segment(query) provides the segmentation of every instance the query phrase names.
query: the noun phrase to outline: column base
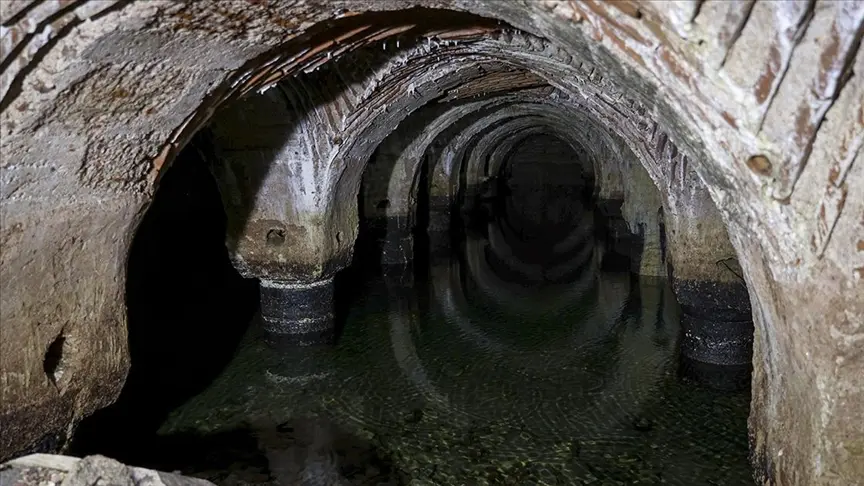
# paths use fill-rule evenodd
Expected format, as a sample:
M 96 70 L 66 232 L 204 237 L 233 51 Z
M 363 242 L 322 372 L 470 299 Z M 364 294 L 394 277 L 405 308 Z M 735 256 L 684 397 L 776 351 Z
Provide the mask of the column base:
M 682 355 L 696 361 L 717 365 L 746 365 L 751 363 L 754 327 L 752 321 L 729 321 L 711 320 L 694 316 L 684 313 L 681 317 L 681 323 L 684 334 L 681 345 Z
M 688 279 L 678 279 L 673 276 L 671 284 L 677 300 L 682 310 L 681 323 L 684 334 L 681 346 L 683 355 L 696 361 L 717 365 L 747 365 L 751 364 L 754 328 L 747 289 L 743 283 Z
M 641 250 L 641 242 L 636 241 L 635 235 L 631 233 L 622 213 L 623 200 L 601 200 L 596 203 L 595 216 L 595 228 L 597 238 L 603 243 L 603 259 L 600 266 L 605 270 L 612 271 L 632 271 L 634 248 Z
M 703 319 L 722 321 L 745 321 L 752 320 L 752 316 L 748 290 L 743 282 L 722 282 L 707 280 L 683 279 L 675 278 L 675 271 L 674 266 L 671 272 L 671 284 L 675 295 L 684 313 Z
M 448 256 L 451 252 L 451 235 L 449 231 L 430 231 L 428 234 L 429 247 L 430 257 L 441 257 Z
M 749 389 L 751 381 L 752 367 L 751 363 L 735 365 L 719 365 L 701 362 L 682 355 L 678 371 L 681 377 L 708 388 L 725 391 L 737 391 Z
M 405 265 L 391 265 L 383 267 L 383 276 L 388 293 L 392 296 L 402 296 L 411 294 L 413 292 L 415 276 L 413 266 L 409 264 Z
M 410 234 L 397 236 L 389 234 L 379 241 L 381 249 L 381 264 L 387 266 L 391 265 L 402 266 L 406 265 L 413 261 L 414 257 L 414 243 L 413 236 Z
M 260 283 L 261 316 L 268 341 L 280 344 L 303 346 L 321 344 L 331 344 L 335 342 L 334 295 L 333 277 L 310 283 L 293 283 L 264 280 Z

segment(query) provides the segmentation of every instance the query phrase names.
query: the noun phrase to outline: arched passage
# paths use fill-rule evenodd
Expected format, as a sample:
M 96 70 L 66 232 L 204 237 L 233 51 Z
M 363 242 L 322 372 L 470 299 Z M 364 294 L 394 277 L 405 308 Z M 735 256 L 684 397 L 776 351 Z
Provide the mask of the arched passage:
M 527 136 L 513 148 L 507 161 L 492 170 L 502 179 L 498 183 L 507 193 L 504 207 L 506 219 L 528 238 L 548 238 L 553 244 L 579 226 L 578 221 L 581 212 L 577 209 L 582 201 L 589 200 L 592 192 L 589 174 L 587 181 L 577 156 L 566 142 L 549 135 Z
M 517 49 L 500 51 L 505 58 L 541 63 L 532 70 L 562 89 L 570 80 L 591 110 L 624 138 L 663 193 L 666 165 L 652 166 L 645 155 L 658 132 L 671 138 L 677 151 L 686 154 L 728 228 L 753 303 L 756 326 L 752 425 L 757 471 L 768 481 L 851 481 L 860 476 L 858 409 L 841 405 L 861 402 L 860 355 L 856 353 L 861 315 L 860 199 L 848 190 L 861 180 L 860 76 L 862 57 L 858 41 L 864 13 L 858 3 L 830 2 L 814 7 L 798 2 L 643 4 L 509 4 L 454 1 L 452 8 L 503 21 L 543 39 L 506 31 L 494 34 L 496 23 L 446 12 L 423 18 L 433 39 L 467 41 L 437 48 L 442 57 L 463 58 L 485 49 L 483 43 L 519 44 Z M 2 120 L 4 161 L 2 287 L 5 338 L 2 351 L 4 386 L 3 430 L 17 430 L 2 442 L 4 452 L 28 447 L 46 434 L 110 402 L 121 388 L 129 364 L 122 293 L 126 256 L 143 209 L 149 204 L 159 174 L 224 99 L 272 84 L 277 79 L 317 67 L 364 43 L 376 43 L 414 28 L 411 12 L 359 14 L 370 6 L 347 2 L 342 20 L 327 24 L 335 12 L 291 3 L 235 4 L 215 10 L 198 4 L 166 5 L 155 2 L 84 2 L 68 8 L 27 2 L 4 10 L 4 27 L 19 34 L 4 58 Z M 59 391 L 44 371 L 44 351 L 62 336 L 65 341 L 81 343 L 67 369 L 70 386 Z M 340 196 L 355 195 L 362 169 L 356 165 L 346 171 Z M 324 226 L 335 240 L 334 222 L 355 221 L 352 210 L 335 207 Z

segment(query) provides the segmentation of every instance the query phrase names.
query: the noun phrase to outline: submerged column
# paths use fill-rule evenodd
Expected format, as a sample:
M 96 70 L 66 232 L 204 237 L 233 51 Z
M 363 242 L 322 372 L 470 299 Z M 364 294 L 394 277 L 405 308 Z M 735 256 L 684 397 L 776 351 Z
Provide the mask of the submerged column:
M 431 255 L 445 255 L 450 251 L 451 241 L 451 201 L 449 197 L 445 196 L 430 197 L 427 233 L 428 234 L 430 250 Z
M 682 354 L 689 364 L 700 369 L 700 373 L 711 374 L 712 370 L 727 373 L 731 369 L 717 370 L 719 366 L 733 366 L 749 370 L 752 354 L 753 324 L 748 291 L 722 218 L 702 183 L 693 171 L 681 175 L 681 184 L 672 184 L 664 209 L 669 278 L 682 312 L 681 320 L 683 329 Z
M 750 306 L 746 286 L 740 282 L 728 281 L 718 278 L 711 280 L 710 276 L 704 275 L 699 277 L 693 276 L 688 277 L 672 276 L 672 286 L 682 310 L 682 325 L 684 332 L 682 351 L 684 355 L 697 361 L 719 365 L 749 365 L 752 355 L 753 325 Z
M 685 264 L 680 264 L 671 271 L 671 284 L 682 311 L 681 321 L 684 334 L 682 342 L 682 354 L 686 357 L 699 362 L 714 365 L 730 365 L 745 366 L 751 363 L 753 336 L 753 325 L 748 293 L 744 283 L 730 279 L 721 271 L 710 273 L 695 273 Z M 729 265 L 736 265 L 730 261 Z
M 413 261 L 413 253 L 414 249 L 413 240 L 413 235 L 409 232 L 406 234 L 396 234 L 388 232 L 382 241 L 382 259 L 381 263 L 384 265 L 407 265 Z
M 752 355 L 754 326 L 752 319 L 748 293 L 744 283 L 730 280 L 721 271 L 712 275 L 707 273 L 693 274 L 685 263 L 672 270 L 671 284 L 681 309 L 681 323 L 683 334 L 681 345 L 682 360 L 681 369 L 684 375 L 714 388 L 725 389 L 743 389 L 749 386 Z
M 386 228 L 382 236 L 378 239 L 381 250 L 381 261 L 382 265 L 389 266 L 393 265 L 402 266 L 410 264 L 414 258 L 414 239 L 411 227 L 406 218 L 391 217 L 387 219 Z
M 388 292 L 391 296 L 403 297 L 412 293 L 414 286 L 414 270 L 412 265 L 390 265 L 383 268 L 383 276 Z
M 632 248 L 634 241 L 622 211 L 624 200 L 620 199 L 602 199 L 597 201 L 595 215 L 595 227 L 602 231 L 600 235 L 604 244 L 602 264 L 605 269 L 615 271 L 630 270 L 630 256 L 633 252 Z
M 274 338 L 284 342 L 302 345 L 333 343 L 335 337 L 334 304 L 334 285 L 333 276 L 319 281 L 306 283 L 284 282 L 262 279 L 260 285 L 261 314 L 265 330 Z
M 382 141 L 362 175 L 361 196 L 363 219 L 376 244 L 375 250 L 380 253 L 380 264 L 384 266 L 396 265 L 400 266 L 409 264 L 414 258 L 414 240 L 412 231 L 414 226 L 416 203 L 416 198 L 413 192 L 414 175 L 418 162 L 404 156 L 405 147 L 411 140 L 397 131 Z
M 664 277 L 667 273 L 665 266 L 661 236 L 662 232 L 661 228 L 662 198 L 657 187 L 646 171 L 636 159 L 626 161 L 627 172 L 631 175 L 625 180 L 625 199 L 622 211 L 633 238 L 630 250 L 631 272 L 642 276 L 659 277 Z
M 256 218 L 253 212 L 253 219 L 236 228 L 231 222 L 234 217 L 229 214 L 228 249 L 234 267 L 245 277 L 258 279 L 260 283 L 260 312 L 268 340 L 279 343 L 303 345 L 332 343 L 335 337 L 334 306 L 334 275 L 350 263 L 353 250 L 353 239 L 343 238 L 344 231 L 332 231 L 314 215 L 299 219 L 294 215 L 284 214 L 281 222 L 268 218 L 263 220 Z

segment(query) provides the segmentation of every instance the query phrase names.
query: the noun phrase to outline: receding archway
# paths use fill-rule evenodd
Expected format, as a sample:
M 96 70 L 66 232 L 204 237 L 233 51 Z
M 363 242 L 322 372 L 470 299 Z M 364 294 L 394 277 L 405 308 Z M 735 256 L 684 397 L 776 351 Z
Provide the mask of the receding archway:
M 860 356 L 855 353 L 861 310 L 860 198 L 848 196 L 860 179 L 860 77 L 847 75 L 864 62 L 858 43 L 864 13 L 857 5 L 834 1 L 814 10 L 806 3 L 583 4 L 513 5 L 496 2 L 456 2 L 454 6 L 546 37 L 525 36 L 473 17 L 442 13 L 429 18 L 428 34 L 439 41 L 462 40 L 462 45 L 430 47 L 453 59 L 474 55 L 490 37 L 519 46 L 504 57 L 554 60 L 533 69 L 562 87 L 570 79 L 597 115 L 619 129 L 663 193 L 667 162 L 685 160 L 676 154 L 654 158 L 662 164 L 647 164 L 657 133 L 670 137 L 676 150 L 686 154 L 729 231 L 754 305 L 756 337 L 753 421 L 755 460 L 761 478 L 826 482 L 831 474 L 850 482 L 861 475 L 856 443 L 863 434 L 855 407 L 843 408 L 840 403 L 861 403 Z M 122 295 L 126 256 L 143 209 L 149 204 L 159 174 L 226 97 L 268 86 L 281 77 L 317 67 L 359 45 L 378 42 L 416 28 L 417 11 L 347 16 L 376 6 L 348 2 L 344 13 L 298 7 L 292 3 L 232 4 L 220 15 L 199 4 L 157 5 L 152 2 L 106 3 L 82 2 L 73 8 L 37 9 L 31 3 L 4 11 L 4 19 L 17 33 L 27 32 L 31 22 L 46 35 L 22 35 L 4 64 L 2 119 L 4 162 L 2 286 L 5 331 L 16 338 L 3 342 L 4 398 L 3 423 L 17 424 L 14 442 L 2 442 L 3 450 L 14 451 L 114 400 L 129 366 Z M 64 377 L 73 385 L 59 391 L 44 372 L 44 354 L 60 334 L 81 344 L 77 352 L 68 354 Z M 37 352 L 27 354 L 15 343 L 32 334 Z M 352 220 L 351 213 L 336 210 L 336 219 Z M 346 195 L 357 193 L 352 181 L 346 181 Z M 68 28 L 47 28 L 55 19 Z M 794 433 L 777 424 L 796 424 Z

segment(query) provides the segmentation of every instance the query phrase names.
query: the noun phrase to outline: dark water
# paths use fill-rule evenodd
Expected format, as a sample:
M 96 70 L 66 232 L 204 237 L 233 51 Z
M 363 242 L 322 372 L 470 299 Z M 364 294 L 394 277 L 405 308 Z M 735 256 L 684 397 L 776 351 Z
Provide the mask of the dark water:
M 159 431 L 161 438 L 144 462 L 227 484 L 633 484 L 729 485 L 752 484 L 747 457 L 746 422 L 749 398 L 747 392 L 717 392 L 679 378 L 676 348 L 679 334 L 674 299 L 664 280 L 632 278 L 627 272 L 600 271 L 601 252 L 582 240 L 555 268 L 516 263 L 513 247 L 503 253 L 485 238 L 471 238 L 459 256 L 432 260 L 427 278 L 416 281 L 410 275 L 368 276 L 350 286 L 352 296 L 341 340 L 336 348 L 275 349 L 263 343 L 254 324 L 223 373 L 205 390 L 172 412 Z M 568 283 L 549 283 L 553 275 Z
M 631 277 L 628 262 L 603 249 L 619 246 L 604 242 L 594 211 L 582 209 L 577 190 L 543 200 L 533 196 L 534 188 L 510 187 L 513 196 L 475 206 L 466 224 L 474 230 L 452 254 L 436 257 L 410 271 L 345 271 L 337 290 L 343 330 L 337 347 L 278 349 L 264 344 L 257 321 L 248 322 L 257 299 L 254 282 L 242 280 L 231 267 L 224 250 L 224 218 L 215 184 L 204 176 L 207 167 L 192 161 L 169 172 L 139 232 L 130 258 L 127 290 L 132 371 L 119 401 L 80 426 L 70 452 L 77 455 L 101 453 L 135 465 L 199 476 L 223 485 L 366 485 L 599 484 L 752 485 L 747 456 L 748 391 L 719 391 L 689 381 L 679 374 L 677 306 L 665 280 Z M 376 261 L 361 252 L 354 263 Z M 534 207 L 513 200 L 534 201 Z

